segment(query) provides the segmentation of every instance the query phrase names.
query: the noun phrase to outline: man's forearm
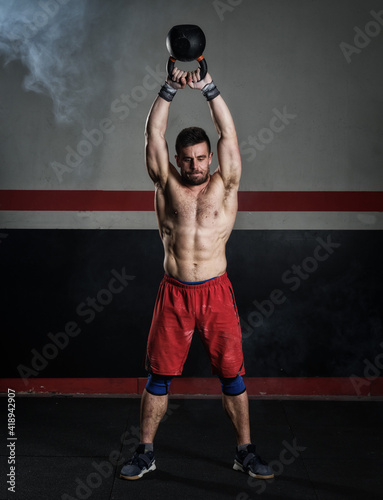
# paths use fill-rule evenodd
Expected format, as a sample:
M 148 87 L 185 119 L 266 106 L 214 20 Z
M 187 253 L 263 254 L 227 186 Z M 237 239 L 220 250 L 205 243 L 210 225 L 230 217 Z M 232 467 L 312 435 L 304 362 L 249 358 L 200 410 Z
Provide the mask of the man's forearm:
M 160 90 L 158 96 L 155 100 L 149 113 L 146 125 L 145 132 L 146 136 L 153 132 L 159 133 L 163 136 L 165 135 L 169 112 L 170 104 L 176 94 L 178 89 L 173 86 L 177 84 L 170 85 L 168 80 L 166 81 Z M 178 84 L 180 88 L 184 87 L 186 83 L 186 80 L 184 85 Z

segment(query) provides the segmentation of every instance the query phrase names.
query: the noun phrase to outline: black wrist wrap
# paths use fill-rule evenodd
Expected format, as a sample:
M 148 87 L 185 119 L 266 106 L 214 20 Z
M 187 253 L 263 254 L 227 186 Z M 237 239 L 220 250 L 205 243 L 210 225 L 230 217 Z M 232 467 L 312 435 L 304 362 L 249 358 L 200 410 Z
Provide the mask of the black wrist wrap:
M 206 99 L 208 101 L 212 100 L 220 94 L 219 90 L 218 90 L 213 81 L 205 85 L 201 91 Z
M 165 82 L 163 86 L 161 88 L 159 93 L 158 94 L 160 97 L 169 102 L 171 102 L 177 92 L 177 89 L 175 89 L 166 82 Z

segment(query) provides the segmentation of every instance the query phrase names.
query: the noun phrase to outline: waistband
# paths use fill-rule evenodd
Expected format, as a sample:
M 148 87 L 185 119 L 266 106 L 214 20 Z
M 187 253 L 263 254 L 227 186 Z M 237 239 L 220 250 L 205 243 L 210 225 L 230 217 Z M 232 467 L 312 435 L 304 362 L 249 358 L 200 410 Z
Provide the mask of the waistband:
M 213 278 L 207 280 L 203 282 L 197 282 L 193 284 L 182 282 L 172 277 L 165 273 L 163 281 L 178 287 L 181 288 L 192 290 L 211 287 L 215 286 L 219 284 L 229 283 L 229 280 L 227 276 L 227 272 L 226 272 L 220 276 Z

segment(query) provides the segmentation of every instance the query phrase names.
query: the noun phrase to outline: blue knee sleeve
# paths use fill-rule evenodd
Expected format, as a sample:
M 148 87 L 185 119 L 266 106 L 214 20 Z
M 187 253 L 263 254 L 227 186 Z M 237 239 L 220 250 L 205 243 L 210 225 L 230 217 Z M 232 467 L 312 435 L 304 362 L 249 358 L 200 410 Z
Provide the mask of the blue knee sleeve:
M 150 394 L 159 396 L 167 394 L 169 389 L 170 383 L 173 377 L 169 376 L 163 376 L 150 373 L 148 377 L 148 381 L 146 385 L 146 389 Z
M 234 378 L 227 378 L 219 377 L 221 382 L 222 390 L 222 392 L 226 395 L 232 396 L 236 396 L 242 394 L 246 389 L 245 383 L 244 382 L 242 376 L 238 375 Z

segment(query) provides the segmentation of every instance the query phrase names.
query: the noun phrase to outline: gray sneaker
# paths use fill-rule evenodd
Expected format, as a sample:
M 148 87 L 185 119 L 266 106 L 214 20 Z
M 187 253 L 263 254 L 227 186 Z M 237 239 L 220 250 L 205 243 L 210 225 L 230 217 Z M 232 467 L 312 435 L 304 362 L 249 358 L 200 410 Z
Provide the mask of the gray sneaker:
M 270 479 L 274 478 L 274 474 L 272 470 L 256 453 L 256 448 L 254 444 L 248 445 L 246 450 L 239 451 L 237 450 L 234 462 L 233 469 L 246 473 L 253 477 L 260 479 Z
M 154 456 L 154 452 L 150 451 L 145 453 L 145 445 L 139 445 L 132 458 L 125 463 L 122 468 L 120 472 L 120 478 L 130 480 L 136 480 L 141 478 L 145 474 L 156 469 L 155 461 Z

